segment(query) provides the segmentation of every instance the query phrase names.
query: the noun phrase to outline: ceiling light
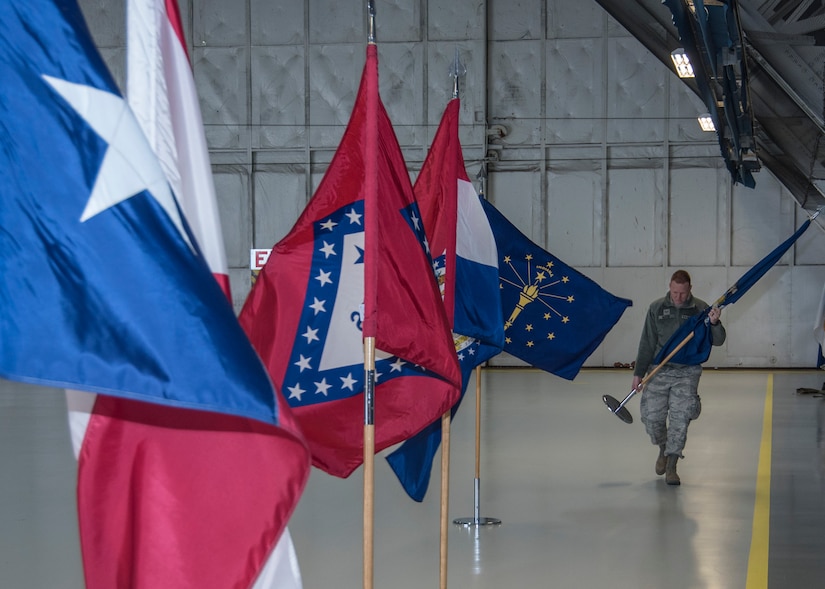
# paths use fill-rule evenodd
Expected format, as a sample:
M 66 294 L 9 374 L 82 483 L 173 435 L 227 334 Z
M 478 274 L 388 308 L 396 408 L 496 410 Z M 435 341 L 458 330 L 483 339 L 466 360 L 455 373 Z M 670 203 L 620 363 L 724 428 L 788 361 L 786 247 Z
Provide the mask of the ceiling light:
M 695 78 L 693 69 L 689 59 L 684 50 L 685 49 L 679 48 L 671 52 L 671 58 L 674 64 L 677 73 L 680 78 Z
M 716 131 L 715 126 L 712 118 L 709 113 L 705 113 L 698 117 L 698 121 L 700 126 L 703 131 Z

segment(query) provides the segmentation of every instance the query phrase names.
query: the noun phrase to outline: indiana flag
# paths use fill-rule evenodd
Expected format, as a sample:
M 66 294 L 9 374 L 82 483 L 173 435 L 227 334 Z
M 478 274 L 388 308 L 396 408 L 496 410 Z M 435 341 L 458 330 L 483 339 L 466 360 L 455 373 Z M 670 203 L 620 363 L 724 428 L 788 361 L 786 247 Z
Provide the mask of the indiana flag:
M 692 317 L 678 328 L 654 358 L 653 363 L 659 364 L 681 343 L 689 337 L 691 338 L 672 357 L 668 362 L 690 365 L 697 365 L 707 361 L 711 352 L 712 344 L 712 332 L 709 324 L 708 313 L 713 306 L 722 307 L 737 302 L 769 269 L 773 267 L 808 228 L 812 222 L 809 218 L 790 236 L 751 268 L 733 285 L 707 309 Z
M 509 222 L 495 207 L 485 201 L 483 204 L 498 246 L 502 312 L 505 319 L 505 351 L 534 366 L 572 381 L 586 360 L 601 343 L 632 301 L 614 296 L 593 281 L 534 243 Z
M 479 198 L 466 172 L 459 136 L 460 99 L 454 97 L 446 108 L 430 149 L 414 186 L 436 271 L 462 372 L 462 399 L 475 367 L 499 353 L 504 345 L 504 332 L 498 281 L 497 250 L 493 234 Z M 386 457 L 408 495 L 416 501 L 422 501 L 428 488 L 433 459 L 442 439 L 440 417 Z M 459 402 L 452 409 L 452 417 L 458 409 Z
M 78 6 L 74 2 L 37 0 L 24 4 L 0 0 L 4 16 L 0 24 L 0 101 L 3 105 L 0 164 L 5 180 L 0 189 L 0 245 L 5 253 L 0 260 L 0 375 L 26 382 L 98 393 L 79 456 L 78 509 L 87 588 L 249 586 L 262 574 L 308 477 L 309 454 L 287 406 L 276 395 L 265 370 L 238 323 L 178 205 L 154 153 L 94 47 Z
M 427 251 L 421 218 L 400 148 L 378 93 L 377 47 L 370 43 L 360 86 L 351 117 L 338 149 L 318 189 L 289 234 L 274 247 L 240 314 L 240 321 L 267 366 L 273 380 L 287 398 L 310 445 L 314 465 L 335 476 L 346 477 L 363 462 L 364 388 L 364 337 L 376 338 L 375 452 L 413 436 L 455 404 L 459 397 L 460 373 L 451 333 Z

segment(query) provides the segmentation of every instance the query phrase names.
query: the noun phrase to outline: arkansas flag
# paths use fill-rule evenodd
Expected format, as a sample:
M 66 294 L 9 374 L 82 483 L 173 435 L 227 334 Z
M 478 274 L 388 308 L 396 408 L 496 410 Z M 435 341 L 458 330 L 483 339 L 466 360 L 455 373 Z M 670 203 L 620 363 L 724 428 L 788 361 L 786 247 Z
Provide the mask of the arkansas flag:
M 467 175 L 458 133 L 460 101 L 455 97 L 447 106 L 429 152 L 414 186 L 443 297 L 444 307 L 453 330 L 454 343 L 462 371 L 462 399 L 474 368 L 500 352 L 504 344 L 504 327 L 499 292 L 497 250 L 494 236 L 479 198 Z M 422 501 L 427 490 L 434 456 L 441 442 L 441 420 L 439 419 L 390 454 L 387 459 L 409 496 L 417 501 Z M 457 403 L 452 410 L 453 416 L 459 407 Z
M 378 93 L 377 47 L 371 43 L 352 115 L 336 153 L 318 189 L 289 234 L 274 247 L 240 314 L 240 321 L 269 370 L 273 380 L 287 398 L 309 443 L 314 465 L 335 476 L 346 477 L 363 462 L 364 388 L 364 337 L 376 337 L 375 452 L 410 437 L 440 416 L 458 400 L 460 377 L 453 341 L 426 247 L 424 229 L 400 148 Z
M 288 408 L 278 399 L 265 370 L 238 323 L 178 205 L 154 153 L 94 47 L 78 6 L 70 1 L 35 0 L 24 4 L 0 0 L 0 63 L 2 115 L 0 164 L 5 180 L 0 187 L 0 274 L 0 375 L 30 383 L 99 392 L 79 456 L 78 509 L 86 587 L 249 587 L 261 573 L 299 498 L 308 476 L 309 454 Z

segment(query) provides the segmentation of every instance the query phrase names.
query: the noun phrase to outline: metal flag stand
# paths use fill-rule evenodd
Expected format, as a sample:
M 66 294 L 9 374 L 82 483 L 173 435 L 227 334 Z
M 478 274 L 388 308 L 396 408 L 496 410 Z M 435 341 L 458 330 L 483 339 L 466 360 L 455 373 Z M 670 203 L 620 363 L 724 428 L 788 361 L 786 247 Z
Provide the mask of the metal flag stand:
M 480 386 L 481 372 L 481 366 L 476 366 L 476 426 L 475 449 L 475 466 L 474 489 L 474 513 L 473 517 L 457 518 L 453 520 L 454 524 L 468 527 L 475 526 L 498 525 L 502 523 L 500 519 L 488 517 L 481 517 L 480 512 L 480 419 L 481 388 Z
M 472 517 L 457 518 L 453 520 L 453 524 L 464 526 L 475 526 L 498 525 L 502 523 L 500 519 L 489 517 L 481 517 L 480 512 L 480 440 L 481 418 L 481 367 L 479 364 L 475 369 L 476 383 L 475 449 L 474 503 L 474 513 Z M 486 165 L 483 162 L 481 168 L 477 176 L 480 182 L 480 197 L 485 198 Z

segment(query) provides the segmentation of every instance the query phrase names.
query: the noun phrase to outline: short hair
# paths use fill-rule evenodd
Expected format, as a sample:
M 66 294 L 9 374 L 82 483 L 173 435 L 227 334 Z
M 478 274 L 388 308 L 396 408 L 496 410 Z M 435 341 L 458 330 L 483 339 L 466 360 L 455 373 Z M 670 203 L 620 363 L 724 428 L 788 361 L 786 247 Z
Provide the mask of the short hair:
M 671 278 L 671 282 L 675 282 L 679 284 L 686 284 L 691 285 L 691 278 L 688 272 L 681 269 L 674 272 Z

